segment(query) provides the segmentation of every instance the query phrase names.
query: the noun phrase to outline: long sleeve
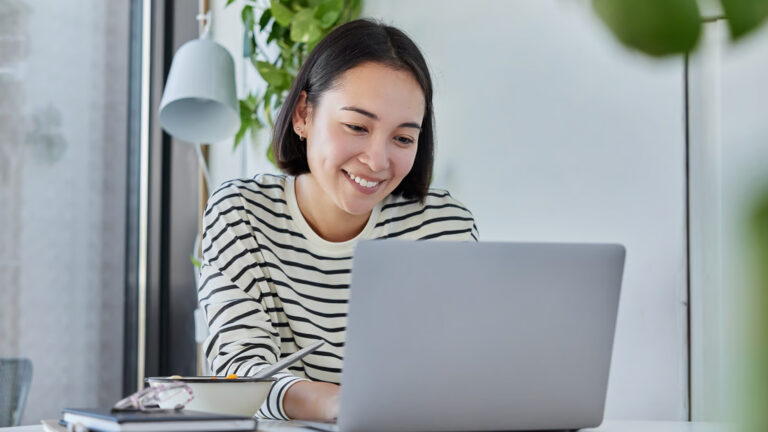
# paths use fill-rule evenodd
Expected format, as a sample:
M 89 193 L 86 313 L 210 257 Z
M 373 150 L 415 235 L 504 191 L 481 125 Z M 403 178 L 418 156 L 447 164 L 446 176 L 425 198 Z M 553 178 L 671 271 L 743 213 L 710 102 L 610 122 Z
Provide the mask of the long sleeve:
M 263 272 L 262 265 L 254 258 L 260 249 L 253 232 L 248 215 L 248 210 L 236 189 L 223 186 L 211 197 L 204 216 L 203 256 L 198 294 L 199 302 L 205 313 L 210 333 L 204 345 L 204 352 L 214 374 L 219 375 L 236 374 L 240 376 L 251 376 L 280 358 L 280 334 L 275 330 L 265 300 L 270 291 L 265 286 L 267 278 Z M 284 394 L 290 385 L 304 379 L 288 373 L 280 373 L 258 414 L 264 418 L 287 419 L 283 405 Z
M 220 187 L 210 199 L 204 217 L 203 256 L 199 292 L 200 303 L 207 317 L 210 333 L 203 348 L 208 362 L 216 375 L 235 373 L 240 376 L 253 375 L 266 366 L 319 340 L 326 341 L 322 347 L 290 367 L 290 373 L 281 374 L 258 414 L 268 418 L 285 419 L 284 398 L 289 386 L 301 379 L 341 384 L 354 242 L 328 242 L 319 237 L 304 220 L 295 197 L 294 178 L 264 174 L 250 179 L 235 179 Z M 374 210 L 360 238 L 392 238 L 432 240 L 476 241 L 478 236 L 474 218 L 470 211 L 446 191 L 430 190 L 425 202 L 391 195 Z

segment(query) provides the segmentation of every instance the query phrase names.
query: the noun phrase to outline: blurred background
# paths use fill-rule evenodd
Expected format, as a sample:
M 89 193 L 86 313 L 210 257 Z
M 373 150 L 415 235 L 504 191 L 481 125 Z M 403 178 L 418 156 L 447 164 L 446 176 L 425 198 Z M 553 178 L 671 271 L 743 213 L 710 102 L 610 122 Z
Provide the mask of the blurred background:
M 723 421 L 739 417 L 767 386 L 763 357 L 768 333 L 762 317 L 766 300 L 763 266 L 768 255 L 765 202 L 768 197 L 768 32 L 756 7 L 754 28 L 734 38 L 727 2 L 694 1 L 695 32 L 668 36 L 672 46 L 644 46 L 630 25 L 601 1 L 555 0 L 404 1 L 362 0 L 357 13 L 401 28 L 417 42 L 427 59 L 435 81 L 436 163 L 433 187 L 447 189 L 474 212 L 482 241 L 620 242 L 628 248 L 605 415 L 610 419 Z M 278 171 L 268 159 L 269 123 L 249 98 L 279 84 L 264 80 L 257 61 L 271 60 L 292 49 L 269 39 L 274 20 L 261 23 L 270 1 L 133 0 L 128 2 L 32 0 L 0 0 L 0 355 L 9 374 L 1 376 L 0 399 L 16 409 L 17 423 L 30 424 L 58 416 L 62 406 L 109 405 L 139 386 L 143 376 L 202 373 L 197 344 L 204 329 L 196 328 L 195 248 L 200 212 L 209 190 L 227 179 Z M 175 51 L 203 31 L 197 14 L 210 9 L 210 36 L 232 55 L 241 120 L 256 125 L 201 147 L 212 187 L 205 183 L 195 146 L 164 133 L 158 119 L 159 104 Z M 684 1 L 669 1 L 679 14 L 664 9 L 665 2 L 648 1 L 650 13 L 631 22 L 663 23 L 658 16 L 686 18 Z M 331 2 L 283 1 L 286 6 Z M 21 370 L 28 370 L 28 385 L 23 385 Z

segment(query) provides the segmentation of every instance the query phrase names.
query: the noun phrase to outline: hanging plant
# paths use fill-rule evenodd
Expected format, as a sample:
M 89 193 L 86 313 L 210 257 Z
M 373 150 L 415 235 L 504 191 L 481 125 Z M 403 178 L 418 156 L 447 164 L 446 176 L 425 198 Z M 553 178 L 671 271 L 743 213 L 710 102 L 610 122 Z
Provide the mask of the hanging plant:
M 592 4 L 597 14 L 620 41 L 627 46 L 653 56 L 663 56 L 689 53 L 694 50 L 700 37 L 703 22 L 705 18 L 701 16 L 698 0 L 593 0 Z M 768 0 L 719 0 L 723 12 L 723 16 L 727 21 L 732 40 L 737 40 L 761 27 L 768 17 Z
M 274 127 L 274 114 L 281 106 L 301 66 L 316 44 L 336 27 L 358 17 L 362 7 L 362 0 L 271 0 L 266 7 L 246 3 L 242 10 L 241 15 L 244 28 L 243 39 L 243 57 L 248 58 L 266 84 L 264 91 L 253 91 L 239 101 L 241 121 L 241 126 L 235 137 L 233 149 L 236 149 L 249 131 L 253 134 L 265 126 Z M 262 46 L 257 35 L 266 35 L 266 45 L 275 44 L 279 49 L 279 53 L 270 57 L 267 53 L 266 47 Z M 274 165 L 275 161 L 271 141 L 267 151 L 267 157 Z M 227 0 L 228 6 L 236 0 Z

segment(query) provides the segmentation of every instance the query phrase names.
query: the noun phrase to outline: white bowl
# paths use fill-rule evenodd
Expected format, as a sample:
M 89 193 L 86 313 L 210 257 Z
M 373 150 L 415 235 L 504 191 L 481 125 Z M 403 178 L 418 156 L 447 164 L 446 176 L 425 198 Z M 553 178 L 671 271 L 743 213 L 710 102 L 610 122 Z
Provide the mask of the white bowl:
M 178 382 L 182 382 L 186 384 L 192 389 L 194 397 L 190 402 L 186 404 L 185 409 L 205 412 L 235 415 L 249 417 L 254 416 L 264 401 L 275 379 L 273 378 L 261 379 L 247 378 L 226 379 L 221 377 L 156 377 L 146 378 L 151 387 Z M 185 402 L 188 396 L 184 391 L 177 395 L 160 403 L 160 407 L 164 409 L 172 409 L 178 404 Z

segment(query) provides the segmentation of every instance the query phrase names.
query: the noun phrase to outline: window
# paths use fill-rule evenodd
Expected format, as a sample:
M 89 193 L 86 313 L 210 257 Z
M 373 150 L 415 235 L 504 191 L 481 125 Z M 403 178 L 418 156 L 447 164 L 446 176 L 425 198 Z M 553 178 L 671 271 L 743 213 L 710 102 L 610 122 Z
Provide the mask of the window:
M 126 190 L 130 24 L 130 2 L 81 2 L 0 0 L 0 357 L 26 357 L 33 362 L 33 378 L 21 424 L 33 424 L 44 418 L 56 418 L 64 406 L 95 406 L 118 399 L 122 393 L 126 240 Z

